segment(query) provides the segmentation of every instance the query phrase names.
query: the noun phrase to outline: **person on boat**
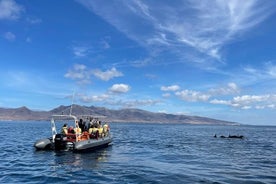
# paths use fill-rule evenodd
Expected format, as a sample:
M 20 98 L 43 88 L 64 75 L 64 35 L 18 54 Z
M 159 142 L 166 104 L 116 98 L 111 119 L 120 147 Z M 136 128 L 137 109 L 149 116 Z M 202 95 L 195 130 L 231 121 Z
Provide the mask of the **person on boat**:
M 66 123 L 65 123 L 62 128 L 61 133 L 65 135 L 68 134 L 68 128 Z
M 93 126 L 98 128 L 99 126 L 99 121 L 96 119 L 93 124 L 95 125 Z
M 103 128 L 102 125 L 99 129 L 98 127 L 99 137 L 103 137 L 104 133 L 103 135 Z
M 79 125 L 78 123 L 80 129 L 83 131 L 83 119 L 80 119 L 79 121 Z
M 103 130 L 104 136 L 107 136 L 109 131 L 109 127 L 107 123 L 106 122 L 103 126 Z
M 74 130 L 73 126 L 70 126 L 68 129 L 68 133 L 70 133 L 74 134 Z
M 86 123 L 87 122 L 83 121 L 82 132 L 87 131 L 87 128 Z
M 89 129 L 89 133 L 91 136 L 91 138 L 98 138 L 99 134 L 99 132 L 98 128 L 94 125 L 90 128 Z
M 93 124 L 92 126 L 90 126 L 89 130 L 88 128 L 88 133 L 91 134 L 93 129 Z
M 77 121 L 76 126 L 74 129 L 74 133 L 77 134 L 81 134 L 82 132 L 81 127 L 80 129 L 79 125 Z
M 93 123 L 93 119 L 91 117 L 88 125 L 88 129 L 91 128 L 92 128 Z
M 103 137 L 103 128 L 101 122 L 102 121 L 98 121 L 98 126 L 97 126 L 99 137 Z
M 75 126 L 77 127 L 74 128 L 74 132 L 76 136 L 77 141 L 80 141 L 81 139 L 82 130 L 81 129 L 79 126 L 78 120 L 77 122 L 76 120 L 76 125 Z

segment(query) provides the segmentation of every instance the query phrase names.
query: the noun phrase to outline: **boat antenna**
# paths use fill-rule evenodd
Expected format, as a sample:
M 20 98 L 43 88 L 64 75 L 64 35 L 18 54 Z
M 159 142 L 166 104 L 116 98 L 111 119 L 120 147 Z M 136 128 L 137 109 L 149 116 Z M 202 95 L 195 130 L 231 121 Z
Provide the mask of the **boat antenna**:
M 73 102 L 74 102 L 75 90 L 73 92 L 71 105 L 70 110 L 70 117 L 72 114 Z

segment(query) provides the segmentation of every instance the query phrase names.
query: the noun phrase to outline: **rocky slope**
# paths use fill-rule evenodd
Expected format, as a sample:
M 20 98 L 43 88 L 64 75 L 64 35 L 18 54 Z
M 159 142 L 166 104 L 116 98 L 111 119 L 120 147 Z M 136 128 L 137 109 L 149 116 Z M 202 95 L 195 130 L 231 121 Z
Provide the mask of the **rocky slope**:
M 143 110 L 137 109 L 131 109 L 111 110 L 106 108 L 90 106 L 90 107 L 85 106 L 73 105 L 72 108 L 72 115 L 89 115 L 106 116 L 105 121 L 116 122 L 132 122 L 155 123 L 168 123 L 191 124 L 205 124 L 228 125 L 238 125 L 238 123 L 225 121 L 203 117 L 196 116 L 178 115 L 162 113 L 155 113 Z M 26 107 L 14 108 L 0 108 L 0 120 L 49 120 L 52 114 L 69 114 L 71 106 L 60 106 L 49 111 L 35 111 L 31 110 Z

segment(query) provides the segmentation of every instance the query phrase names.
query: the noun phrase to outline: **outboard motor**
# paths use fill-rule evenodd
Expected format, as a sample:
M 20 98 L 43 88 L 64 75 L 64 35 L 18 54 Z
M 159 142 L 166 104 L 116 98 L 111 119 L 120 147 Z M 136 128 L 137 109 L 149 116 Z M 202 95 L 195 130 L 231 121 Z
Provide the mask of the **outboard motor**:
M 55 139 L 55 150 L 62 150 L 66 149 L 66 145 L 67 141 L 66 142 L 67 137 L 62 134 L 56 134 Z

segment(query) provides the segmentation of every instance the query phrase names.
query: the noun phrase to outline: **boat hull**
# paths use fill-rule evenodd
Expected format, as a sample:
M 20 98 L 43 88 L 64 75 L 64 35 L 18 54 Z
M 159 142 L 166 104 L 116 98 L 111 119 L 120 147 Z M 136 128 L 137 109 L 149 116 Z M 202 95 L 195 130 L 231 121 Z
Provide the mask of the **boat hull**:
M 104 147 L 106 147 L 112 142 L 112 138 L 111 136 L 107 136 L 109 137 L 105 137 L 96 139 L 82 140 L 84 141 L 75 142 L 74 146 L 74 150 L 75 152 L 79 152 L 93 150 Z
M 112 142 L 112 138 L 111 135 L 101 138 L 95 139 L 82 140 L 77 142 L 71 142 L 67 141 L 63 142 L 64 146 L 62 149 L 55 144 L 51 138 L 49 138 L 41 139 L 35 142 L 34 147 L 38 150 L 50 150 L 63 151 L 67 151 L 82 152 L 94 150 L 99 148 L 106 147 Z
M 49 150 L 53 149 L 53 143 L 51 139 L 50 138 L 47 138 L 38 140 L 34 143 L 34 147 L 38 150 Z

